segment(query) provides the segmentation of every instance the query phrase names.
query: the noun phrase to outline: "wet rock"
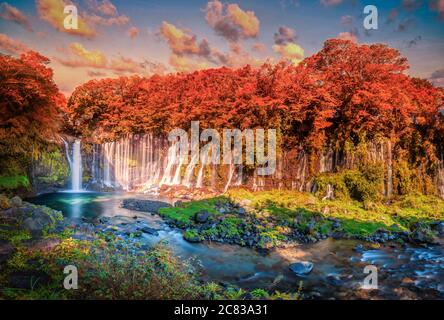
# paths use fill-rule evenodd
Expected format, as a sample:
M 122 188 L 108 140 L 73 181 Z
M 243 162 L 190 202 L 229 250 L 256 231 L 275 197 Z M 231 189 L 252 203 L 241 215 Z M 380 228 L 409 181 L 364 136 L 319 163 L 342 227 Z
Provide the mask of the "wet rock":
M 159 234 L 157 229 L 156 231 L 156 229 L 145 226 L 146 227 L 141 228 L 141 231 L 148 234 L 156 236 L 160 235 Z
M 207 221 L 209 217 L 209 213 L 206 211 L 200 211 L 195 214 L 194 219 L 197 223 L 203 223 L 207 222 Z
M 159 201 L 150 200 L 128 199 L 124 199 L 121 204 L 122 207 L 126 209 L 144 212 L 152 212 L 157 213 L 159 209 L 167 207 L 171 207 L 171 205 L 165 202 Z
M 441 237 L 443 237 L 444 235 L 444 222 L 440 221 L 442 222 L 436 222 L 431 224 L 432 229 Z
M 14 197 L 9 200 L 9 202 L 11 207 L 18 207 L 22 206 L 23 203 L 21 198 L 17 196 Z
M 314 266 L 314 264 L 310 262 L 306 261 L 300 261 L 302 262 L 291 263 L 289 267 L 291 271 L 298 275 L 305 275 L 309 274 L 312 270 Z
M 427 225 L 423 223 L 415 223 L 413 226 L 413 231 L 410 235 L 409 237 L 411 241 L 421 244 L 426 243 L 434 243 L 434 236 L 430 226 Z
M 334 286 L 341 286 L 343 285 L 343 281 L 341 279 L 339 275 L 333 274 L 329 274 L 327 277 L 327 282 Z

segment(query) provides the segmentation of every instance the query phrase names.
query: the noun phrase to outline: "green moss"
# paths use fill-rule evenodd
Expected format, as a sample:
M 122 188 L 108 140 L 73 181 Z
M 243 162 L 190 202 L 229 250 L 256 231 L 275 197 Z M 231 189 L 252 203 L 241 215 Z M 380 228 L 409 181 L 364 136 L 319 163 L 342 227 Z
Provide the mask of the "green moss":
M 185 240 L 193 242 L 198 242 L 203 240 L 203 236 L 199 234 L 199 232 L 195 229 L 189 229 L 184 232 L 183 236 Z
M 227 200 L 221 197 L 216 198 L 208 199 L 184 203 L 179 207 L 160 208 L 159 215 L 180 225 L 181 226 L 188 226 L 192 224 L 194 220 L 194 217 L 197 212 L 204 211 L 208 212 L 212 216 L 219 214 L 216 208 L 216 204 Z
M 394 200 L 389 204 L 384 204 L 377 202 L 335 199 L 335 200 L 324 201 L 309 194 L 296 191 L 284 190 L 275 190 L 256 192 L 238 189 L 229 191 L 229 195 L 233 202 L 239 202 L 248 200 L 250 206 L 256 209 L 260 215 L 265 217 L 269 216 L 269 220 L 279 224 L 289 225 L 303 233 L 316 232 L 322 235 L 328 235 L 333 229 L 332 219 L 337 220 L 340 224 L 339 230 L 343 232 L 350 237 L 362 238 L 370 235 L 381 229 L 392 232 L 401 231 L 409 231 L 412 222 L 421 221 L 428 222 L 444 220 L 444 201 L 435 196 L 415 194 L 407 195 Z M 268 233 L 265 229 L 263 232 Z
M 265 230 L 259 233 L 260 238 L 259 245 L 260 247 L 265 248 L 271 246 L 276 246 L 280 241 L 284 241 L 285 240 L 285 236 L 281 234 L 278 230 L 274 229 L 265 229 Z
M 15 176 L 0 176 L 0 190 L 14 190 L 20 188 L 22 188 L 29 189 L 30 185 L 29 178 L 23 175 L 17 175 Z
M 216 227 L 220 236 L 226 238 L 233 238 L 240 237 L 242 233 L 242 229 L 241 224 L 243 220 L 239 218 L 233 217 L 230 217 L 226 218 L 221 222 Z

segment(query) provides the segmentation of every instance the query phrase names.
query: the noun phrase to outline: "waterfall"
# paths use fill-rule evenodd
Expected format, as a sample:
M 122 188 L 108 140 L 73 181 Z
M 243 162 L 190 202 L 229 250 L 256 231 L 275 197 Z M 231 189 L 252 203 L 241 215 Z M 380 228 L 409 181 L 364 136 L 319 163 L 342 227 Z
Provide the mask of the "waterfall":
M 202 188 L 204 185 L 204 168 L 207 164 L 209 156 L 209 153 L 205 153 L 201 158 L 200 168 L 198 174 L 196 186 L 198 188 Z
M 81 146 L 81 141 L 76 139 L 73 145 L 73 156 L 71 161 L 69 162 L 73 165 L 71 165 L 71 172 L 72 190 L 75 191 L 81 191 L 82 189 L 82 167 Z
M 198 156 L 199 158 L 199 153 L 195 153 L 192 158 L 185 171 L 185 175 L 184 179 L 183 184 L 189 188 L 191 185 L 191 181 L 194 169 L 197 162 Z

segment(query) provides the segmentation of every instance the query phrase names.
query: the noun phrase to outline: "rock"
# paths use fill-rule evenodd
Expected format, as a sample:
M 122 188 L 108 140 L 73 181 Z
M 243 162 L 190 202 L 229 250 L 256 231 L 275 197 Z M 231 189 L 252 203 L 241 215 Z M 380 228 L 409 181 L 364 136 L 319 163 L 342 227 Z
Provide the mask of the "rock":
M 12 198 L 9 201 L 11 207 L 21 207 L 23 204 L 22 199 L 20 197 L 16 196 Z
M 15 251 L 15 249 L 13 245 L 6 241 L 0 240 L 0 264 L 8 260 L 12 255 Z
M 204 223 L 208 220 L 209 216 L 209 213 L 206 211 L 200 211 L 196 213 L 194 219 L 197 223 Z
M 298 275 L 305 275 L 309 274 L 312 270 L 314 266 L 314 264 L 310 262 L 306 261 L 300 261 L 302 262 L 291 263 L 289 267 L 291 271 Z
M 42 239 L 32 243 L 32 249 L 34 249 L 44 251 L 49 251 L 53 249 L 59 245 L 61 241 L 60 239 L 56 238 L 49 238 L 45 239 Z
M 335 221 L 334 222 L 332 226 L 333 229 L 339 229 L 341 226 L 341 222 L 337 220 Z
M 178 208 L 183 207 L 184 202 L 180 200 L 177 200 L 179 201 L 174 202 L 174 207 L 180 207 Z
M 126 209 L 144 212 L 153 212 L 157 213 L 160 208 L 171 207 L 171 205 L 165 202 L 159 201 L 150 200 L 128 199 L 124 199 L 121 204 L 122 207 Z
M 5 195 L 1 194 L 0 195 L 0 209 L 5 210 L 5 209 L 9 209 L 10 208 L 10 204 L 8 199 Z
M 157 229 L 156 231 L 156 229 L 145 226 L 146 227 L 141 228 L 141 230 L 142 232 L 156 236 L 160 235 L 159 234 Z
M 43 232 L 44 227 L 45 229 L 45 224 L 41 223 L 38 219 L 34 219 L 30 217 L 24 220 L 23 225 L 24 229 L 25 229 L 30 232 L 33 237 L 34 238 L 42 236 Z
M 341 279 L 339 275 L 333 274 L 329 274 L 327 277 L 327 282 L 333 285 L 334 286 L 341 286 L 343 285 L 343 281 Z
M 444 236 L 444 222 L 440 221 L 442 222 L 436 222 L 431 224 L 431 225 L 433 229 L 433 230 L 437 232 L 440 237 Z
M 434 243 L 434 236 L 430 226 L 427 225 L 422 223 L 415 223 L 413 226 L 413 232 L 411 232 L 410 237 L 409 235 L 410 240 L 416 243 L 422 244 L 423 243 Z

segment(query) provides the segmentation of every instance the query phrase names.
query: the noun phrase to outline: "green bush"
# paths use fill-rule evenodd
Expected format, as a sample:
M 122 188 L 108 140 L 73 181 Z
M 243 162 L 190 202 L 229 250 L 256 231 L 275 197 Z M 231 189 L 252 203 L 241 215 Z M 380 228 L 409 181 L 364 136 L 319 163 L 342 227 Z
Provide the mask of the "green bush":
M 334 188 L 334 197 L 340 200 L 345 200 L 351 198 L 360 201 L 376 201 L 381 199 L 384 180 L 384 170 L 382 164 L 377 163 L 375 164 L 369 164 L 360 168 L 359 170 L 347 170 L 337 173 L 320 174 L 315 180 L 317 188 L 316 195 L 321 198 L 325 196 L 329 184 Z
M 321 198 L 325 196 L 327 192 L 328 185 L 332 186 L 334 190 L 334 198 L 341 200 L 345 200 L 350 198 L 349 192 L 345 183 L 344 178 L 342 174 L 334 173 L 323 173 L 315 178 L 315 183 L 317 188 L 315 195 Z

